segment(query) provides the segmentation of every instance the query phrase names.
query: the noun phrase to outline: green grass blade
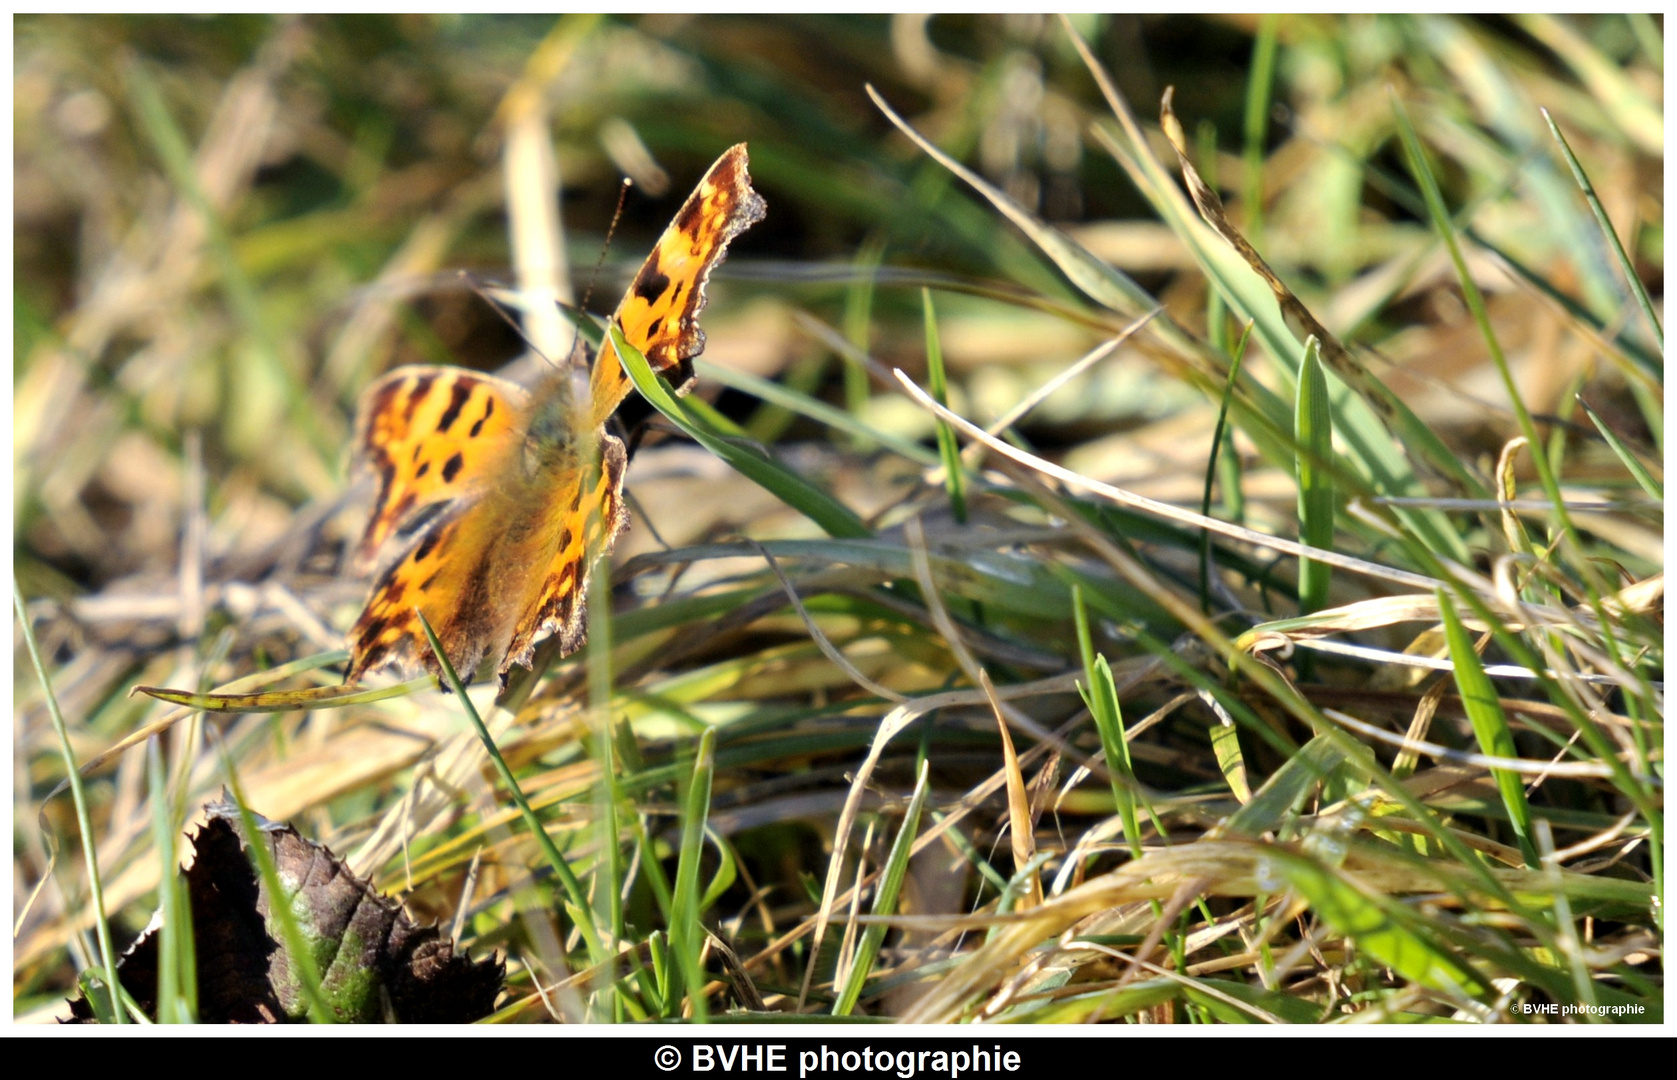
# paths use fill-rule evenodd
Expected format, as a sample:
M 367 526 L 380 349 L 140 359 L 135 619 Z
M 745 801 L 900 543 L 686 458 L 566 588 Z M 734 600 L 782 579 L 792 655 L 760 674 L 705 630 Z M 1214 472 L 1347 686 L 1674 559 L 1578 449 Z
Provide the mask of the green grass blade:
M 915 442 L 868 425 L 848 412 L 834 407 L 780 383 L 742 371 L 701 360 L 694 361 L 695 370 L 701 380 L 749 394 L 789 415 L 800 415 L 858 439 L 865 439 L 923 465 L 932 466 L 940 463 L 938 454 Z M 751 435 L 755 430 L 755 421 L 746 434 Z M 690 398 L 683 404 L 691 404 Z
M 879 879 L 870 912 L 874 916 L 888 916 L 895 913 L 900 891 L 907 874 L 909 858 L 929 792 L 929 762 L 922 760 L 916 785 L 902 825 L 894 841 Z M 844 986 L 831 1012 L 835 1016 L 849 1016 L 859 999 L 889 927 L 883 922 L 868 924 L 864 931 Z
M 835 537 L 866 538 L 872 533 L 849 508 L 774 459 L 765 448 L 739 435 L 723 434 L 698 419 L 693 410 L 675 397 L 642 356 L 626 339 L 615 325 L 609 329 L 618 354 L 629 377 L 643 397 L 675 425 L 749 479 L 766 489 Z
M 232 759 L 224 744 L 218 744 L 224 776 L 237 810 L 246 851 L 270 899 L 270 918 L 278 923 L 289 963 L 290 975 L 295 978 L 310 1021 L 317 1024 L 336 1024 L 339 1019 L 330 1005 L 322 985 L 320 959 L 302 930 L 294 904 L 303 883 L 298 881 L 296 889 L 286 889 L 268 845 L 262 839 L 262 827 L 248 805 Z M 335 942 L 317 938 L 322 949 L 335 949 Z
M 957 523 L 965 524 L 967 518 L 964 487 L 964 475 L 958 442 L 951 426 L 940 416 L 937 421 L 937 440 L 953 515 Z M 922 289 L 929 387 L 934 398 L 942 405 L 948 406 L 948 390 L 940 338 L 930 290 Z
M 1365 892 L 1341 876 L 1339 872 L 1298 854 L 1277 850 L 1269 858 L 1278 883 L 1292 885 L 1322 919 L 1366 954 L 1402 977 L 1434 991 L 1458 998 L 1474 990 L 1495 992 L 1486 979 L 1459 959 L 1451 949 L 1424 928 L 1423 920 L 1389 898 Z
M 1253 324 L 1248 321 L 1237 344 L 1230 355 L 1229 374 L 1223 388 L 1209 453 L 1200 513 L 1208 518 L 1211 514 L 1211 500 L 1214 483 L 1225 457 L 1225 441 L 1230 407 Z M 1211 532 L 1200 529 L 1198 540 L 1199 556 L 1199 585 L 1202 613 L 1210 613 Z M 1240 520 L 1239 506 L 1241 496 L 1239 483 L 1224 483 L 1224 501 L 1232 519 Z M 1227 457 L 1234 458 L 1234 467 L 1228 471 L 1238 481 L 1238 459 L 1230 452 Z
M 1462 624 L 1448 595 L 1440 589 L 1437 594 L 1458 690 L 1481 751 L 1488 756 L 1515 758 L 1518 752 L 1495 688 L 1485 671 L 1470 634 Z M 1491 769 L 1527 866 L 1538 867 L 1538 856 L 1532 839 L 1530 810 L 1519 774 L 1507 770 Z
M 257 361 L 256 370 L 242 373 L 243 385 L 262 384 L 278 390 L 287 407 L 289 422 L 326 461 L 338 451 L 314 416 L 315 405 L 282 360 L 278 340 L 268 322 L 257 289 L 240 264 L 225 226 L 200 184 L 192 153 L 154 80 L 143 64 L 133 63 L 128 70 L 138 117 L 157 155 L 185 203 L 199 215 L 231 309 L 243 323 Z
M 699 889 L 699 869 L 715 767 L 716 728 L 707 728 L 700 737 L 683 805 L 682 836 L 676 877 L 673 888 L 670 933 L 670 950 L 686 990 L 693 1021 L 703 1023 L 709 1017 L 704 992 L 705 980 L 699 957 L 705 940 Z M 673 993 L 667 996 L 666 1009 L 672 1008 L 679 997 Z
M 1422 144 L 1400 99 L 1392 92 L 1390 96 L 1398 129 L 1412 175 L 1423 194 L 1432 223 L 1443 239 L 1455 269 L 1458 283 L 1499 375 L 1522 434 L 1535 449 L 1544 445 L 1521 395 L 1498 339 L 1492 327 L 1483 296 L 1467 267 L 1465 257 L 1457 240 L 1438 185 Z M 1533 452 L 1532 459 L 1543 488 L 1564 530 L 1575 547 L 1581 546 L 1566 509 L 1558 483 L 1545 454 Z
M 586 944 L 592 965 L 602 964 L 610 957 L 600 938 L 587 892 L 539 819 L 471 700 L 428 621 L 422 613 L 418 615 L 420 624 L 444 674 L 444 681 L 455 695 L 531 834 L 564 887 L 569 900 L 572 918 Z
M 863 243 L 854 261 L 854 271 L 846 295 L 843 316 L 844 334 L 858 355 L 869 355 L 876 278 L 883 256 L 884 246 L 881 240 L 876 236 Z M 844 359 L 843 375 L 846 409 L 859 420 L 865 416 L 869 399 L 869 382 L 867 368 L 847 354 Z M 858 453 L 867 453 L 873 448 L 865 439 L 855 438 L 851 447 Z
M 1132 858 L 1141 858 L 1141 852 L 1133 770 L 1126 741 L 1120 705 L 1110 668 L 1105 657 L 1095 653 L 1082 587 L 1073 585 L 1072 603 L 1085 680 L 1080 689 L 1095 721 L 1101 742 L 1112 791 Z
M 1657 344 L 1663 351 L 1663 330 L 1654 309 L 1651 299 L 1582 166 L 1547 109 L 1540 109 L 1545 121 L 1560 147 L 1575 180 L 1586 200 L 1604 237 L 1615 255 L 1628 287 L 1637 302 Z
M 1314 337 L 1308 340 L 1298 381 L 1295 417 L 1295 433 L 1299 450 L 1296 466 L 1298 493 L 1297 501 L 1301 541 L 1316 548 L 1332 549 L 1334 540 L 1335 492 L 1331 466 L 1333 422 L 1325 375 L 1319 357 L 1319 344 Z M 1304 557 L 1299 564 L 1298 596 L 1301 614 L 1308 614 L 1327 606 L 1332 568 L 1316 560 Z
M 14 578 L 13 590 L 15 610 L 30 659 L 41 687 L 57 741 L 71 792 L 87 870 L 90 897 L 93 906 L 94 924 L 113 1023 L 126 1024 L 126 1012 L 120 1002 L 121 986 L 117 973 L 117 959 L 105 906 L 104 890 L 98 864 L 97 849 L 86 793 L 70 741 L 66 724 L 40 655 L 25 603 Z
M 1251 800 L 1232 815 L 1224 825 L 1225 834 L 1259 837 L 1278 828 L 1287 816 L 1313 788 L 1347 760 L 1345 753 L 1324 735 L 1314 737 L 1289 758 L 1269 778 Z
M 1262 232 L 1264 143 L 1269 120 L 1278 42 L 1279 14 L 1267 13 L 1260 18 L 1254 42 L 1243 119 L 1243 202 L 1246 230 L 1254 243 L 1258 243 Z
M 1602 420 L 1592 408 L 1580 397 L 1578 401 L 1598 431 L 1639 485 L 1651 498 L 1663 501 L 1663 486 L 1650 474 L 1642 463 Z
M 176 840 L 178 831 L 170 814 L 171 803 L 158 740 L 153 738 L 147 741 L 146 762 L 149 801 L 151 805 L 153 840 L 159 865 L 158 906 L 162 921 L 158 935 L 156 1017 L 158 1023 L 196 1023 L 197 999 L 193 936 L 188 895 L 177 872 Z

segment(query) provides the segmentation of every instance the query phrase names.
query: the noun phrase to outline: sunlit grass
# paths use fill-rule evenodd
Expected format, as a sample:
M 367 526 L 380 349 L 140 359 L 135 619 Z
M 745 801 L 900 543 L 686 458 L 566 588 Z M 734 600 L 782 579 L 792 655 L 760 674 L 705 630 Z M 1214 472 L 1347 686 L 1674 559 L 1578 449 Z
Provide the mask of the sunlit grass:
M 507 956 L 510 989 L 495 1020 L 749 1020 L 1229 1023 L 1534 1022 L 1529 1005 L 1593 1006 L 1570 1021 L 1657 1022 L 1663 997 L 1663 243 L 1660 22 L 1643 17 L 906 17 L 147 19 L 36 17 L 16 23 L 15 572 L 43 668 L 18 667 L 14 867 L 20 884 L 40 882 L 51 845 L 98 855 L 97 878 L 61 858 L 14 940 L 14 1014 L 44 1019 L 171 897 L 157 878 L 168 844 L 224 779 L 212 745 L 169 724 L 209 709 L 252 811 L 295 825 L 425 918 L 460 922 L 465 948 Z M 697 393 L 677 399 L 625 342 L 617 347 L 654 420 L 627 480 L 637 514 L 597 592 L 590 650 L 451 695 L 419 683 L 344 697 L 333 666 L 367 587 L 341 566 L 361 513 L 342 465 L 358 390 L 407 360 L 499 368 L 524 347 L 453 271 L 506 280 L 517 271 L 509 235 L 551 244 L 510 190 L 503 123 L 534 108 L 553 133 L 569 279 L 606 309 L 681 193 L 719 148 L 744 140 L 769 213 L 715 277 Z M 624 173 L 636 179 L 602 267 L 599 254 Z M 81 761 L 86 798 L 47 798 Z M 176 939 L 169 1000 L 191 1000 Z M 126 697 L 137 686 L 191 688 L 161 703 Z

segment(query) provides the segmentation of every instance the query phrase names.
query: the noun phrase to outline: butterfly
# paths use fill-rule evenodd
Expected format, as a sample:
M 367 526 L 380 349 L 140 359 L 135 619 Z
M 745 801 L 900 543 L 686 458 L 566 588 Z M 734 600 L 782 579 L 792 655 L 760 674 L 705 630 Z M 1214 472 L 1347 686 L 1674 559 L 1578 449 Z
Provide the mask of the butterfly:
M 512 665 L 531 666 L 536 641 L 557 635 L 564 656 L 585 642 L 585 601 L 592 565 L 628 524 L 622 490 L 627 450 L 606 425 L 631 388 L 608 334 L 589 373 L 585 395 L 565 364 L 556 366 L 532 389 L 486 374 L 440 365 L 395 368 L 366 389 L 357 414 L 355 461 L 378 482 L 371 516 L 354 556 L 358 568 L 379 568 L 371 594 L 349 637 L 351 659 L 345 682 L 354 684 L 371 671 L 390 669 L 403 679 L 442 671 L 420 625 L 420 613 L 431 624 L 454 670 L 467 681 L 485 659 L 494 659 L 502 686 Z M 625 337 L 680 394 L 694 382 L 691 361 L 705 348 L 699 321 L 708 277 L 736 236 L 764 217 L 764 202 L 751 186 L 745 144 L 727 150 L 699 182 L 640 269 L 612 318 Z

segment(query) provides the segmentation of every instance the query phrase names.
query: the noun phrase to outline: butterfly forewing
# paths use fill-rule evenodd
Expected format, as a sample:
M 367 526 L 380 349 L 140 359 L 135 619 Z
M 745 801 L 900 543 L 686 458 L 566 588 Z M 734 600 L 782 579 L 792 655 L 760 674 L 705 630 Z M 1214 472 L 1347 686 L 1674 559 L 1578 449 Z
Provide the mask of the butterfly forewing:
M 393 370 L 372 385 L 363 396 L 357 424 L 356 451 L 360 464 L 372 473 L 378 485 L 373 511 L 357 551 L 358 564 L 364 569 L 371 565 L 392 536 L 441 512 L 445 503 L 469 496 L 475 484 L 492 473 L 497 463 L 512 452 L 528 421 L 530 396 L 522 387 L 503 379 L 456 368 L 411 365 Z
M 711 270 L 724 258 L 730 241 L 765 215 L 764 202 L 750 186 L 745 143 L 731 148 L 718 159 L 683 205 L 635 277 L 614 315 L 626 338 L 644 354 L 653 370 L 665 376 L 680 393 L 692 383 L 691 359 L 703 352 L 705 340 L 698 316 L 706 301 L 705 289 Z M 591 390 L 591 420 L 602 426 L 627 395 L 631 387 L 608 336 L 594 365 Z

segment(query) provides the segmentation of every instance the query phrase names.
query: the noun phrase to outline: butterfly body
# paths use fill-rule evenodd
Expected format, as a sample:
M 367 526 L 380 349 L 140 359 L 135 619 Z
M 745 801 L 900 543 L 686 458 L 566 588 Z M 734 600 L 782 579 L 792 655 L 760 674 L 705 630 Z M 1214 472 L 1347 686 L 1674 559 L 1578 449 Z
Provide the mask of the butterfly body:
M 455 671 L 468 680 L 482 661 L 493 658 L 502 680 L 513 663 L 529 666 L 536 641 L 558 635 L 562 655 L 581 647 L 585 633 L 584 604 L 591 568 L 628 522 L 621 491 L 627 453 L 605 425 L 630 388 L 608 338 L 593 366 L 585 396 L 571 389 L 569 371 L 553 371 L 533 391 L 496 377 L 462 369 L 424 366 L 397 368 L 367 388 L 357 422 L 356 459 L 378 482 L 374 510 L 356 554 L 358 566 L 377 568 L 374 590 L 350 635 L 349 683 L 383 667 L 405 677 L 440 669 L 419 625 L 419 613 L 432 625 Z M 763 201 L 751 190 L 743 144 L 726 152 L 706 175 L 648 258 L 613 316 L 625 335 L 679 391 L 692 383 L 691 359 L 704 349 L 697 318 L 709 274 L 732 238 L 763 216 Z

